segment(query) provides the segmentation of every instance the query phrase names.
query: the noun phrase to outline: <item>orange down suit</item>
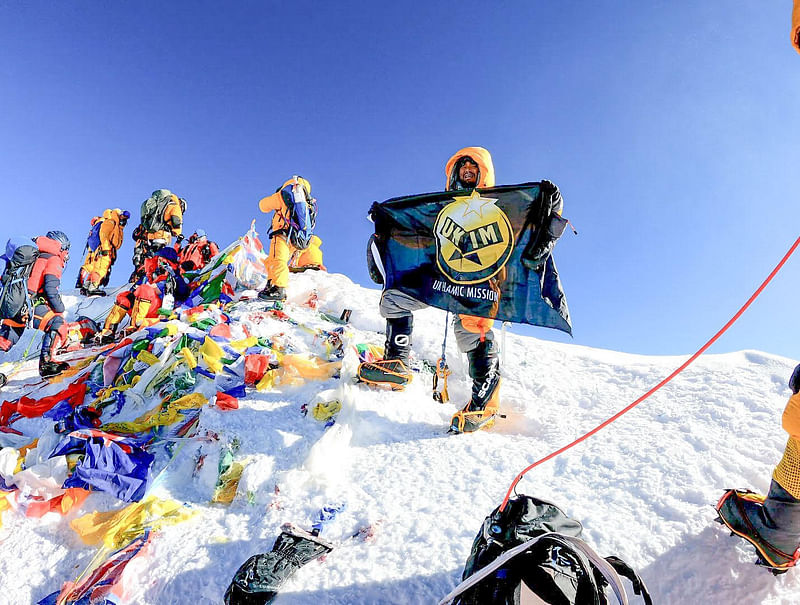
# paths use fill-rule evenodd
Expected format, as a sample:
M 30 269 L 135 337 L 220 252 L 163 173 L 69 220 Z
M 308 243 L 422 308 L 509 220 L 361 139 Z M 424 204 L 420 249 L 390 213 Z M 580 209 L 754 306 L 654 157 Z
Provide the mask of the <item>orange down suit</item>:
M 275 286 L 285 288 L 288 284 L 289 271 L 288 264 L 291 258 L 295 256 L 294 266 L 298 267 L 314 265 L 322 266 L 322 253 L 320 249 L 321 240 L 313 235 L 311 244 L 307 250 L 301 251 L 294 247 L 287 239 L 285 231 L 288 227 L 288 222 L 286 216 L 286 207 L 281 194 L 282 189 L 294 183 L 294 179 L 289 179 L 274 193 L 261 199 L 259 203 L 259 209 L 265 213 L 274 211 L 271 226 L 270 250 L 265 265 L 269 281 Z M 311 192 L 311 184 L 305 179 L 297 176 L 297 181 L 305 191 L 306 198 L 310 198 Z
M 120 222 L 121 209 L 106 209 L 101 217 L 95 218 L 92 223 L 93 227 L 97 221 L 102 221 L 99 233 L 100 244 L 97 249 L 88 251 L 83 265 L 81 269 L 84 284 L 91 283 L 98 287 L 104 282 L 112 265 L 116 259 L 117 253 L 123 242 L 124 229 Z

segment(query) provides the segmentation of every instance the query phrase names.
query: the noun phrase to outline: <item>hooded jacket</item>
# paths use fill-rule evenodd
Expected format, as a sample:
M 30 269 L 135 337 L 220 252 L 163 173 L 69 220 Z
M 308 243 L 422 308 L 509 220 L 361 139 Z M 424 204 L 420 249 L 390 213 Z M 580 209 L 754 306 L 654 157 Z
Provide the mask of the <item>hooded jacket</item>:
M 283 189 L 294 184 L 294 178 L 288 180 L 274 193 L 259 200 L 259 208 L 263 213 L 275 212 L 272 219 L 271 228 L 271 234 L 278 232 L 287 230 L 289 226 L 287 214 L 287 207 L 283 199 Z M 298 182 L 302 185 L 306 195 L 306 199 L 311 199 L 311 185 L 309 181 L 301 177 L 297 177 Z
M 446 190 L 453 190 L 463 188 L 458 185 L 458 171 L 466 158 L 470 158 L 478 165 L 479 169 L 478 182 L 476 187 L 483 188 L 495 187 L 495 174 L 492 159 L 489 151 L 481 147 L 466 147 L 455 153 L 448 161 L 445 168 L 446 182 Z
M 100 228 L 99 234 L 100 240 L 100 250 L 108 252 L 117 251 L 121 246 L 123 242 L 123 227 L 120 223 L 121 209 L 106 209 L 103 214 L 102 218 L 103 222 Z
M 495 175 L 492 158 L 488 150 L 482 147 L 466 147 L 456 152 L 448 161 L 445 168 L 447 191 L 461 188 L 458 178 L 458 171 L 466 157 L 470 158 L 479 167 L 478 181 L 476 187 L 481 188 L 495 187 Z M 565 298 L 558 273 L 551 253 L 555 240 L 543 252 L 544 261 L 539 277 L 542 296 L 554 309 L 559 310 L 563 317 L 568 317 Z M 483 334 L 491 328 L 493 320 L 484 318 L 463 315 L 461 318 L 462 324 L 468 331 Z M 552 212 L 561 215 L 563 207 L 563 202 L 559 192 L 556 202 L 552 208 Z
M 60 242 L 41 235 L 34 240 L 41 254 L 34 264 L 28 281 L 27 288 L 32 297 L 43 297 L 52 311 L 56 313 L 63 313 L 65 308 L 59 292 L 62 273 L 68 257 L 68 251 L 62 250 Z

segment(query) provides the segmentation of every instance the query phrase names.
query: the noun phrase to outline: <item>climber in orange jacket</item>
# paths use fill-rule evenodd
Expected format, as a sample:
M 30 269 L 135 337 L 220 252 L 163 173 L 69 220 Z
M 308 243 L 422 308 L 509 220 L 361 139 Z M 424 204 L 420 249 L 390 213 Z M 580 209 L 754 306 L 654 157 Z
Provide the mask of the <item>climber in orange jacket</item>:
M 286 181 L 273 195 L 262 198 L 259 203 L 260 210 L 265 213 L 274 212 L 271 225 L 269 254 L 265 263 L 268 279 L 267 286 L 258 294 L 261 300 L 285 300 L 289 274 L 289 261 L 293 254 L 310 249 L 316 218 L 317 208 L 316 201 L 311 195 L 311 183 L 298 175 Z M 322 265 L 321 252 L 317 243 L 314 247 L 320 253 L 314 258 Z
M 108 284 L 111 268 L 117 257 L 117 253 L 123 242 L 124 229 L 130 216 L 130 212 L 116 209 L 105 209 L 102 217 L 95 217 L 92 222 L 92 228 L 86 243 L 87 254 L 80 272 L 77 285 L 85 296 L 106 295 L 102 287 Z

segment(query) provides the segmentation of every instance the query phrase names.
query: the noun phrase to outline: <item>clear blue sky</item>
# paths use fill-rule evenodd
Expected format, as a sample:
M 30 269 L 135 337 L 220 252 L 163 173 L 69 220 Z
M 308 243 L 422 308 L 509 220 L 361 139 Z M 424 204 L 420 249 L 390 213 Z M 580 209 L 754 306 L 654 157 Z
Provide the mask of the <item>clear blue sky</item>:
M 549 178 L 563 189 L 565 212 L 580 232 L 565 235 L 554 251 L 573 315 L 575 343 L 636 353 L 691 354 L 740 307 L 797 236 L 800 178 L 800 57 L 789 46 L 790 1 L 526 1 L 510 2 L 39 2 L 0 2 L 0 239 L 61 228 L 72 238 L 74 253 L 64 279 L 73 286 L 90 217 L 113 205 L 134 211 L 153 189 L 167 187 L 188 200 L 187 228 L 203 227 L 222 245 L 244 232 L 254 217 L 265 232 L 268 218 L 257 211 L 257 200 L 297 172 L 312 181 L 320 210 L 318 226 L 328 267 L 366 285 L 365 242 L 372 228 L 364 216 L 372 201 L 444 188 L 443 164 L 458 147 L 481 144 L 493 153 L 498 185 Z M 794 258 L 749 312 L 712 350 L 719 352 L 753 348 L 797 358 L 799 258 Z M 128 234 L 111 283 L 120 283 L 129 274 L 132 245 Z M 570 341 L 553 330 L 523 328 L 539 337 Z

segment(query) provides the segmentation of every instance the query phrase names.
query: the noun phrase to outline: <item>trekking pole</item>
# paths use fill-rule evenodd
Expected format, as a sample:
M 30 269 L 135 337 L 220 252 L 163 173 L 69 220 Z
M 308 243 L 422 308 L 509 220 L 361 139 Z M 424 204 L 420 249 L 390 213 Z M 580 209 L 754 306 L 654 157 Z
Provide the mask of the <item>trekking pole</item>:
M 21 361 L 26 361 L 29 359 L 28 354 L 35 338 L 36 336 L 36 332 L 32 330 L 31 331 L 32 333 L 27 346 L 22 356 Z M 35 354 L 38 354 L 38 350 L 37 353 Z
M 503 321 L 501 329 L 501 347 L 500 356 L 501 366 L 505 364 L 506 358 L 506 339 L 507 327 L 510 323 L 507 321 Z
M 442 352 L 441 356 L 437 361 L 433 377 L 432 398 L 439 403 L 446 403 L 450 400 L 447 388 L 447 378 L 451 372 L 448 367 L 446 361 L 446 344 L 449 319 L 449 311 L 447 311 L 445 321 L 444 336 L 442 344 Z M 442 385 L 441 390 L 437 390 L 441 379 Z
M 76 282 L 75 289 L 82 287 L 82 272 L 83 260 L 81 267 L 79 267 L 78 276 Z M 87 241 L 80 257 L 81 259 L 85 259 L 86 254 L 89 248 L 88 238 L 87 236 Z M 91 236 L 91 229 L 90 234 Z

